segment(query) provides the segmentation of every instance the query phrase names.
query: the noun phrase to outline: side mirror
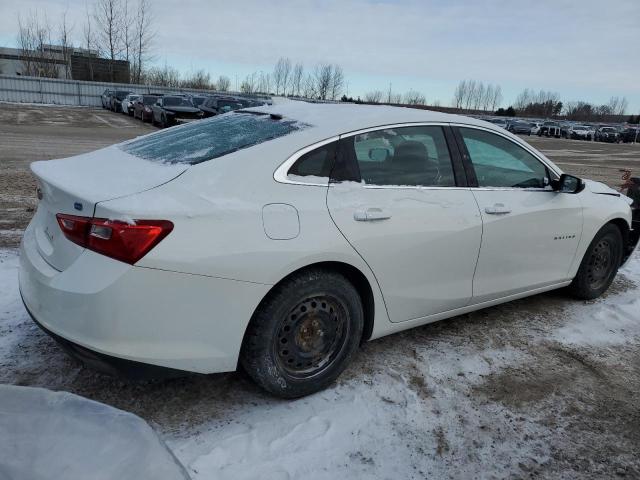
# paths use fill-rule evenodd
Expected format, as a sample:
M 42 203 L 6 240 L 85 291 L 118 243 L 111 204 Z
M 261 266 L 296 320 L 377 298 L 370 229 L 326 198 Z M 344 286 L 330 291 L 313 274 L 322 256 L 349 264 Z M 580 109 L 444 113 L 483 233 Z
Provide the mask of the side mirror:
M 584 189 L 584 182 L 580 178 L 570 175 L 566 174 L 562 174 L 558 180 L 552 180 L 551 185 L 554 190 L 560 193 L 569 193 L 573 194 L 578 193 Z
M 383 162 L 387 160 L 389 156 L 390 153 L 388 149 L 384 148 L 373 148 L 369 150 L 368 155 L 371 160 L 378 162 Z

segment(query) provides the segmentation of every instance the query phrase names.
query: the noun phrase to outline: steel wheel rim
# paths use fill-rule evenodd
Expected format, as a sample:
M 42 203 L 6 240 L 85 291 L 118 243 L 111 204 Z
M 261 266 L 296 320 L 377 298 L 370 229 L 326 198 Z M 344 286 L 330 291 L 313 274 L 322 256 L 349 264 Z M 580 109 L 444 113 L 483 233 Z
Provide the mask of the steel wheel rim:
M 610 241 L 606 238 L 600 240 L 595 246 L 588 263 L 587 272 L 587 278 L 590 288 L 597 290 L 601 288 L 605 285 L 609 278 L 613 269 L 614 257 L 613 247 Z
M 349 335 L 348 309 L 345 303 L 335 297 L 326 295 L 315 295 L 307 298 L 297 304 L 280 322 L 274 344 L 275 356 L 283 370 L 290 376 L 298 378 L 308 378 L 318 375 L 330 367 L 343 351 Z

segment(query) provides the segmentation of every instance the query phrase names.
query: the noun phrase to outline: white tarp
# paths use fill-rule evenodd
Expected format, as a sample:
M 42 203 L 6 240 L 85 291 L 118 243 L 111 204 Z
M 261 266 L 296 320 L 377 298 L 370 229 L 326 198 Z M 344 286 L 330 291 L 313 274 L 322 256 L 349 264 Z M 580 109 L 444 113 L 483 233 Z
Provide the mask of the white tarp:
M 40 388 L 0 385 L 0 480 L 76 480 L 129 480 L 185 480 L 189 478 L 185 470 L 148 424 L 137 416 L 100 403 L 65 392 L 55 392 Z

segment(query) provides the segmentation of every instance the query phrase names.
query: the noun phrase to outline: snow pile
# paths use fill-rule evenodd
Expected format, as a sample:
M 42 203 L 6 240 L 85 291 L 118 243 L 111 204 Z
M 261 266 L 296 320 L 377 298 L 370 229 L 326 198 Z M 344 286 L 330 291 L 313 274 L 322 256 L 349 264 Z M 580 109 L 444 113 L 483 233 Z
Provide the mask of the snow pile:
M 183 468 L 150 427 L 138 416 L 65 392 L 53 392 L 45 389 L 4 385 L 0 385 L 0 478 L 20 480 L 60 479 L 71 480 L 101 479 L 108 480 L 118 479 L 186 480 L 188 476 Z

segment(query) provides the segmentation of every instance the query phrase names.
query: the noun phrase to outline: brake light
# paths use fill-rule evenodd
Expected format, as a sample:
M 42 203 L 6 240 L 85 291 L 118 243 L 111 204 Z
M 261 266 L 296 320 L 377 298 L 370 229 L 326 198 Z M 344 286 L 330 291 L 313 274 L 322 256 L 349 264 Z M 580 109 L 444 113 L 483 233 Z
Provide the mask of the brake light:
M 60 227 L 67 239 L 83 247 L 104 255 L 133 265 L 142 258 L 173 230 L 173 223 L 165 220 L 136 220 L 132 223 L 62 214 L 57 214 L 56 217 Z

